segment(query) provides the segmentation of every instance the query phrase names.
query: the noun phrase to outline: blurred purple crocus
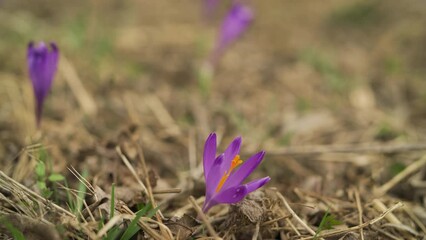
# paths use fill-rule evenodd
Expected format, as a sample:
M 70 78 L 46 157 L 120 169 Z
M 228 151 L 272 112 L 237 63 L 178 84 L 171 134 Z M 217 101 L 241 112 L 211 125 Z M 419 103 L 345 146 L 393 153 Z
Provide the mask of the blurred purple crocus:
M 242 140 L 240 137 L 235 138 L 227 148 L 224 153 L 216 157 L 217 142 L 216 141 L 216 133 L 211 133 L 208 137 L 205 143 L 203 159 L 204 175 L 206 183 L 206 196 L 203 208 L 203 212 L 207 212 L 212 207 L 218 204 L 232 204 L 241 201 L 245 196 L 261 187 L 270 181 L 270 177 L 266 177 L 255 180 L 243 185 L 243 182 L 254 170 L 261 162 L 265 154 L 264 150 L 255 154 L 243 163 L 238 154 L 239 153 Z M 236 170 L 235 168 L 239 166 Z
M 215 48 L 211 56 L 211 61 L 214 66 L 220 57 L 228 46 L 229 46 L 239 38 L 247 29 L 252 21 L 254 17 L 252 10 L 249 7 L 236 1 L 225 18 L 222 24 Z
M 50 43 L 50 48 L 43 42 L 41 42 L 36 45 L 31 41 L 28 46 L 27 57 L 27 62 L 29 71 L 29 75 L 32 82 L 35 98 L 35 107 L 36 123 L 38 128 L 40 126 L 43 104 L 45 99 L 48 94 L 52 84 L 54 76 L 56 72 L 59 58 L 59 51 L 57 45 L 54 43 Z

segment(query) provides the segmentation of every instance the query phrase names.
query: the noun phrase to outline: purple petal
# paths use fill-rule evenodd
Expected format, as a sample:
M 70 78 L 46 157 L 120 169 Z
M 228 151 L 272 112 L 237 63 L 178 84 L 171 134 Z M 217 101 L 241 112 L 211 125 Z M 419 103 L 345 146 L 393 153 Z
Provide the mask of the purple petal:
M 228 171 L 231 165 L 232 161 L 238 153 L 239 153 L 242 141 L 242 137 L 238 137 L 234 139 L 227 148 L 224 153 L 225 161 L 224 159 L 223 169 L 221 169 L 222 173 L 224 174 L 225 171 Z
M 216 205 L 211 202 L 212 201 L 207 201 L 207 197 L 203 204 L 202 210 L 205 214 L 212 206 Z
M 218 63 L 226 48 L 228 47 L 234 42 L 246 31 L 253 19 L 253 14 L 250 8 L 241 4 L 237 2 L 232 7 L 228 14 L 225 18 L 222 24 L 216 44 L 214 48 L 209 57 L 209 62 L 214 66 Z
M 59 52 L 57 47 L 54 43 L 50 43 L 51 51 L 49 49 L 47 45 L 43 42 L 41 42 L 36 45 L 31 41 L 28 45 L 27 58 L 27 62 L 29 71 L 29 75 L 31 79 L 33 87 L 36 103 L 36 115 L 37 125 L 39 125 L 41 116 L 44 99 L 47 95 L 51 87 L 54 76 L 56 72 L 59 56 Z
M 220 170 L 221 170 L 224 160 L 224 154 L 220 154 L 215 160 L 207 176 L 206 185 L 206 201 L 208 201 L 215 193 L 217 187 L 223 175 Z
M 222 25 L 219 39 L 219 43 L 218 47 L 222 49 L 225 48 L 233 42 L 243 34 L 246 30 L 250 24 L 253 19 L 253 14 L 252 10 L 248 7 L 241 4 L 237 3 L 233 5 L 233 6 L 226 17 Z
M 48 54 L 48 49 L 44 43 L 41 43 L 36 46 L 32 44 L 29 45 L 28 58 L 28 65 L 29 69 L 30 77 L 32 81 L 36 99 L 38 102 L 42 101 L 46 94 L 46 89 L 45 85 L 46 77 L 45 75 L 46 61 Z
M 258 179 L 250 182 L 246 184 L 248 192 L 249 193 L 253 192 L 254 191 L 261 187 L 270 181 L 272 179 L 269 177 L 263 177 L 265 178 Z
M 248 194 L 248 190 L 246 185 L 241 185 L 243 186 L 236 186 L 220 192 L 218 193 L 210 199 L 206 199 L 204 203 L 202 208 L 203 212 L 207 212 L 210 208 L 218 204 L 229 204 L 236 203 L 240 201 Z
M 59 50 L 56 44 L 54 43 L 50 43 L 51 48 L 52 50 L 49 54 L 47 62 L 46 71 L 47 76 L 46 77 L 47 81 L 46 84 L 46 88 L 49 89 L 51 88 L 52 82 L 55 74 L 57 70 L 57 67 L 59 59 Z
M 244 162 L 238 169 L 229 176 L 223 187 L 223 189 L 224 189 L 237 185 L 241 185 L 244 180 L 250 175 L 261 162 L 266 152 L 262 151 L 258 153 L 257 153 Z
M 210 170 L 215 160 L 216 151 L 217 145 L 216 135 L 215 133 L 211 133 L 206 140 L 204 148 L 203 160 L 204 174 L 205 180 L 207 180 L 207 177 Z
M 248 193 L 248 189 L 246 185 L 240 185 L 242 186 L 237 186 L 221 191 L 214 196 L 212 200 L 213 202 L 230 204 L 238 202 L 242 200 Z

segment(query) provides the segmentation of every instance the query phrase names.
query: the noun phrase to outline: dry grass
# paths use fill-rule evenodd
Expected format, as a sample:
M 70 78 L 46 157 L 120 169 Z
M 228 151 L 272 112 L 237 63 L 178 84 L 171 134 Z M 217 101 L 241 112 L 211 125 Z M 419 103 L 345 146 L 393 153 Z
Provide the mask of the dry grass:
M 49 0 L 32 3 L 5 0 L 0 3 L 0 145 L 0 238 L 10 238 L 12 234 L 3 221 L 9 222 L 29 239 L 102 239 L 116 228 L 122 235 L 142 205 L 152 204 L 159 207 L 152 217 L 146 214 L 136 221 L 141 230 L 134 239 L 363 239 L 421 239 L 426 236 L 425 169 L 426 138 L 424 101 L 426 96 L 424 44 L 426 37 L 426 5 L 421 2 L 379 1 L 287 1 L 277 0 L 252 2 L 256 15 L 255 23 L 248 33 L 226 53 L 218 67 L 208 95 L 201 93 L 195 74 L 212 44 L 216 26 L 207 26 L 200 20 L 198 3 L 187 0 L 171 6 L 169 1 L 86 1 L 55 3 Z M 234 136 L 243 135 L 243 159 L 263 148 L 267 153 L 266 159 L 252 177 L 269 176 L 273 179 L 265 188 L 252 194 L 240 203 L 230 206 L 216 206 L 207 215 L 200 212 L 204 191 L 201 157 L 204 138 L 213 130 L 218 134 L 221 150 Z M 41 129 L 34 128 L 32 93 L 25 67 L 25 47 L 28 40 L 53 39 L 60 45 L 62 57 L 58 74 L 46 105 Z M 48 198 L 40 187 L 36 170 L 41 161 L 46 165 L 46 174 L 61 173 L 67 182 L 43 179 L 52 194 Z M 331 229 L 321 229 L 321 221 L 329 216 L 340 222 Z M 82 207 L 76 212 L 73 204 Z

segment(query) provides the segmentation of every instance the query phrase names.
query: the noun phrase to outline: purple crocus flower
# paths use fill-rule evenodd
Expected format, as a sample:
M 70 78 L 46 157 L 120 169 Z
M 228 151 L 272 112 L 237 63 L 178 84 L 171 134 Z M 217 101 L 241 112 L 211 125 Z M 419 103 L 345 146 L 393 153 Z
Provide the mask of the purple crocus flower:
M 240 37 L 247 29 L 252 21 L 254 17 L 252 10 L 249 7 L 236 1 L 223 21 L 214 51 L 213 51 L 210 59 L 213 65 L 215 65 L 220 57 L 223 53 L 225 49 Z
M 48 47 L 44 42 L 41 42 L 36 45 L 31 41 L 28 46 L 27 57 L 27 62 L 29 71 L 29 75 L 32 82 L 35 98 L 35 109 L 36 121 L 38 128 L 40 125 L 41 117 L 42 113 L 43 103 L 51 87 L 53 79 L 57 69 L 58 62 L 59 56 L 59 52 L 58 48 L 55 43 L 50 43 L 50 51 Z
M 208 137 L 205 143 L 203 159 L 204 175 L 206 183 L 206 196 L 203 208 L 203 212 L 207 212 L 212 206 L 219 204 L 232 204 L 241 201 L 245 196 L 266 184 L 266 183 L 270 181 L 270 177 L 266 177 L 252 181 L 244 185 L 243 182 L 254 170 L 261 162 L 265 154 L 264 150 L 255 154 L 243 163 L 238 154 L 239 153 L 242 139 L 239 137 L 235 138 L 227 148 L 224 153 L 216 157 L 216 152 L 217 146 L 215 133 L 211 133 Z M 236 169 L 239 165 L 240 167 Z

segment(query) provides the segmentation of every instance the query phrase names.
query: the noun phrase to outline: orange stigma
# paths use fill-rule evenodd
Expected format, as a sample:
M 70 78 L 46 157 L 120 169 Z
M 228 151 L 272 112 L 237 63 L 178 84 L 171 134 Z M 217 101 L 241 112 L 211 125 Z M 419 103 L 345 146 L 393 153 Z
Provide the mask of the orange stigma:
M 225 171 L 225 173 L 221 179 L 216 189 L 216 192 L 219 192 L 222 187 L 231 173 L 234 169 L 235 168 L 240 165 L 243 161 L 241 160 L 239 155 L 236 155 L 234 159 L 232 160 L 231 167 L 230 165 L 229 171 Z

